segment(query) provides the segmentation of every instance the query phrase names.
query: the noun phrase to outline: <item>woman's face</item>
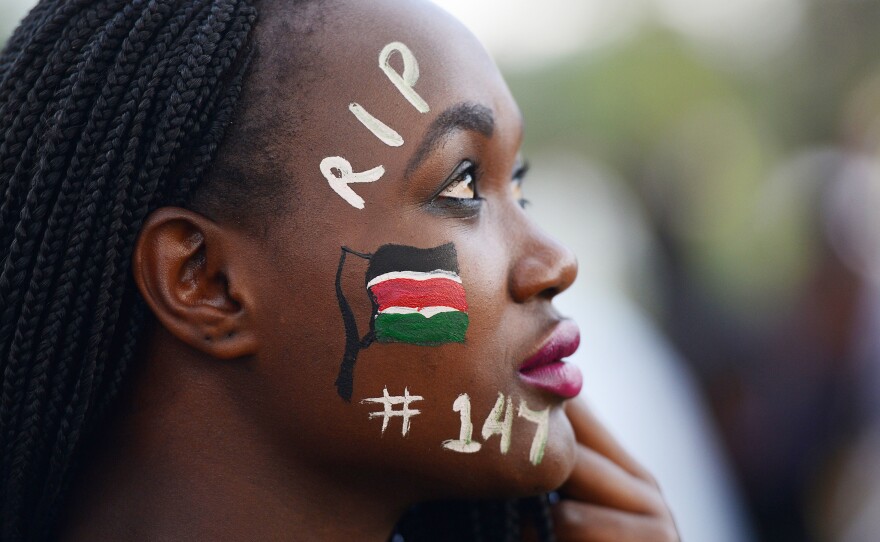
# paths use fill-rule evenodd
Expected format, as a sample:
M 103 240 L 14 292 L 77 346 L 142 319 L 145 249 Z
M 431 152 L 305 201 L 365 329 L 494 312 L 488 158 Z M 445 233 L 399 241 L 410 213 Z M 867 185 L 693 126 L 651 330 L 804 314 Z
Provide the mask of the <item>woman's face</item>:
M 282 453 L 314 470 L 365 483 L 378 480 L 414 497 L 526 493 L 549 489 L 562 482 L 573 464 L 574 438 L 560 404 L 580 388 L 580 375 L 568 366 L 550 363 L 576 348 L 576 333 L 551 306 L 552 297 L 572 283 L 577 271 L 572 254 L 541 233 L 521 206 L 523 120 L 498 70 L 476 40 L 454 20 L 430 4 L 400 0 L 339 2 L 321 10 L 306 39 L 289 40 L 290 32 L 303 32 L 295 14 L 264 14 L 259 35 L 261 54 L 252 85 L 268 90 L 277 136 L 267 153 L 285 173 L 290 212 L 272 218 L 267 239 L 243 249 L 258 287 L 254 294 L 254 321 L 261 343 L 248 392 Z M 520 372 L 531 357 L 532 371 Z

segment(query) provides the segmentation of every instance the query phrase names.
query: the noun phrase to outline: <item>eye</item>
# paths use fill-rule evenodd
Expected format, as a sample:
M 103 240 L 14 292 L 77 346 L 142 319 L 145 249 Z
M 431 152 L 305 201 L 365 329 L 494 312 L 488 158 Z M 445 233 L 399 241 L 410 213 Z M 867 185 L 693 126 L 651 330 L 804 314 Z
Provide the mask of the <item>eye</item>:
M 517 167 L 511 181 L 511 188 L 513 196 L 523 209 L 530 204 L 530 201 L 524 198 L 523 185 L 524 179 L 530 167 L 528 162 L 524 162 Z
M 451 176 L 447 179 L 447 183 L 441 191 L 437 195 L 437 197 L 466 200 L 467 199 L 476 199 L 476 194 L 475 165 L 466 161 L 459 165 Z
M 427 209 L 432 212 L 441 214 L 448 217 L 457 218 L 472 218 L 478 216 L 482 207 L 483 200 L 480 196 L 477 188 L 478 172 L 478 167 L 473 161 L 463 160 L 443 182 L 440 188 L 431 199 Z

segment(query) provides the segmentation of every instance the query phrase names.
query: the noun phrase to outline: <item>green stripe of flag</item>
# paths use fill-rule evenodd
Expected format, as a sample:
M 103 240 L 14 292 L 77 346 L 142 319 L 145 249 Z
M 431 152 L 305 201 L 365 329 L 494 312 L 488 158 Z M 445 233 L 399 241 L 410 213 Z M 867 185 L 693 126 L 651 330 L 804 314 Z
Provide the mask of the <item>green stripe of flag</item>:
M 376 334 L 376 339 L 381 342 L 404 342 L 423 345 L 431 345 L 452 342 L 464 342 L 468 323 L 468 314 L 460 311 L 454 311 L 436 314 L 430 318 L 418 313 L 403 314 L 381 313 L 376 317 L 374 329 Z

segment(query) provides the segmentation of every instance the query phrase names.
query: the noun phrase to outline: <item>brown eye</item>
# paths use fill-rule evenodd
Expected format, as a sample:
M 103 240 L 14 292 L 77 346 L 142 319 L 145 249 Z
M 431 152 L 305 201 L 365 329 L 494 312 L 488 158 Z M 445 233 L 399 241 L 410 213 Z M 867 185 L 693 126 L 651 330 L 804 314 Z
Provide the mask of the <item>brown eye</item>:
M 443 186 L 434 198 L 437 199 L 443 199 L 449 202 L 457 201 L 462 202 L 468 201 L 472 203 L 480 199 L 477 193 L 477 166 L 469 160 L 463 160 L 455 169 L 443 182 Z
M 477 184 L 479 177 L 477 165 L 469 160 L 463 160 L 441 184 L 439 190 L 431 199 L 427 208 L 431 212 L 443 214 L 448 217 L 461 218 L 472 218 L 478 216 L 483 203 Z
M 438 197 L 461 199 L 472 199 L 476 196 L 474 184 L 473 171 L 469 168 L 461 173 L 438 194 Z

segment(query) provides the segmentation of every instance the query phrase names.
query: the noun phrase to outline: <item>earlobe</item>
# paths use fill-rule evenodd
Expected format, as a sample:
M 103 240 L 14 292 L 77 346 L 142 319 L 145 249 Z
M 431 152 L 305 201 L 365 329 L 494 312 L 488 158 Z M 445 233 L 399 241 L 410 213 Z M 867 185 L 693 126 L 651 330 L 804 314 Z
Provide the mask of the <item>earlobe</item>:
M 197 213 L 182 208 L 164 207 L 153 212 L 147 219 L 140 233 L 133 256 L 133 275 L 141 294 L 160 323 L 180 341 L 212 357 L 220 359 L 232 359 L 254 354 L 257 349 L 256 335 L 250 325 L 250 315 L 253 307 L 241 265 L 243 261 L 235 247 L 236 240 L 233 235 L 211 220 Z

